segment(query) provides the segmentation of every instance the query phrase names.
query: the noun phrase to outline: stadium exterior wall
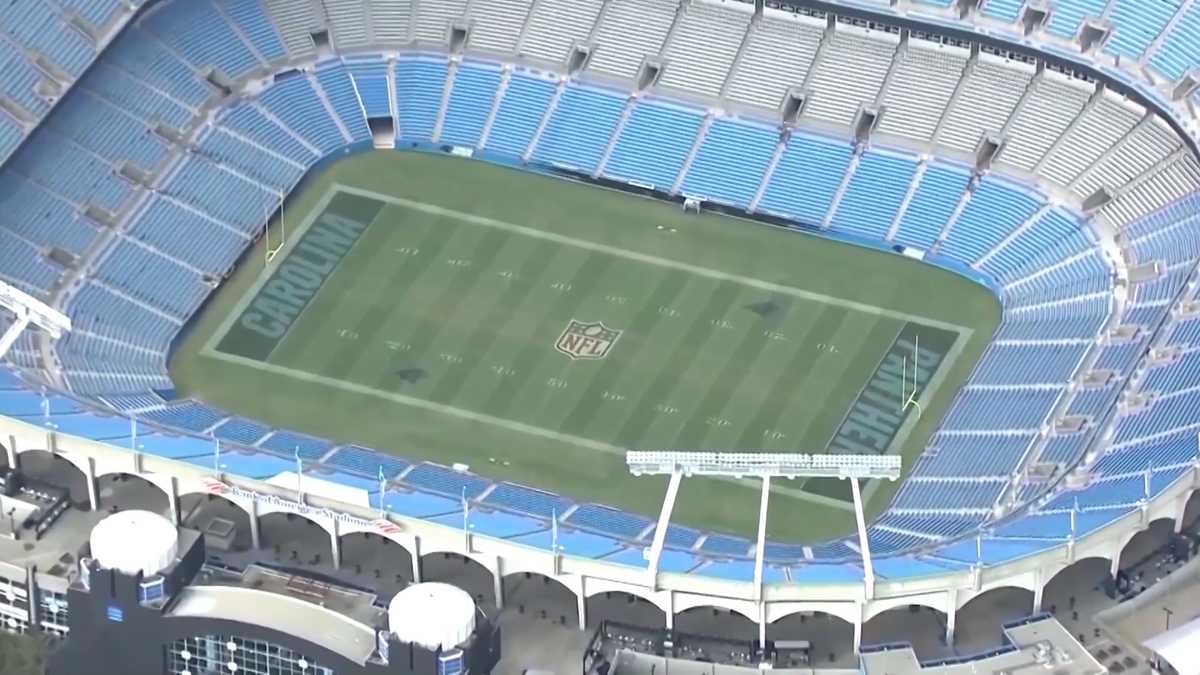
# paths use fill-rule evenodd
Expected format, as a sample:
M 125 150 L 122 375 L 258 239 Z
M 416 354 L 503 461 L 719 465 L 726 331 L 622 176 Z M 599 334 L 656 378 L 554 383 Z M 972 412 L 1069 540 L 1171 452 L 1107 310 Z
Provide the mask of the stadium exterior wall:
M 51 451 L 84 474 L 93 506 L 97 505 L 96 479 L 111 474 L 137 475 L 164 491 L 177 522 L 180 497 L 190 494 L 218 494 L 247 512 L 252 522 L 269 513 L 294 513 L 319 525 L 334 541 L 348 534 L 370 532 L 403 546 L 412 556 L 414 576 L 419 579 L 421 557 L 434 553 L 455 553 L 479 562 L 492 576 L 500 605 L 503 577 L 528 571 L 560 581 L 577 598 L 579 626 L 586 625 L 586 597 L 615 590 L 641 598 L 663 610 L 671 627 L 674 615 L 693 607 L 717 607 L 739 613 L 761 626 L 797 612 L 823 612 L 853 623 L 857 648 L 863 623 L 889 609 L 920 604 L 945 613 L 952 633 L 954 614 L 974 598 L 990 590 L 1008 587 L 1033 591 L 1035 612 L 1039 609 L 1042 590 L 1056 574 L 1078 560 L 1101 557 L 1116 564 L 1126 543 L 1155 520 L 1169 518 L 1178 524 L 1190 496 L 1200 485 L 1200 465 L 1185 473 L 1155 499 L 1088 535 L 1042 552 L 990 566 L 976 566 L 960 571 L 906 580 L 877 580 L 871 597 L 862 581 L 770 584 L 758 589 L 753 584 L 696 575 L 661 572 L 651 579 L 647 569 L 562 555 L 476 534 L 418 519 L 382 514 L 364 503 L 356 505 L 317 495 L 320 481 L 313 477 L 300 502 L 295 491 L 258 481 L 215 474 L 199 466 L 62 434 L 14 418 L 0 417 L 0 440 L 12 463 L 23 452 Z

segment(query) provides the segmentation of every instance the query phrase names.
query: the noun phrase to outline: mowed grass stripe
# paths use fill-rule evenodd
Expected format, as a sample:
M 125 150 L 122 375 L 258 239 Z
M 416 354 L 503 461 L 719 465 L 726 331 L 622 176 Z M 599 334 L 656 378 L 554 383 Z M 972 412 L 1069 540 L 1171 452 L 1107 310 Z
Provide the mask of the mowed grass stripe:
M 553 339 L 558 333 L 548 336 L 537 331 L 562 330 L 562 326 L 550 326 L 548 320 L 543 326 L 543 316 L 547 310 L 561 299 L 561 284 L 568 284 L 584 264 L 590 254 L 584 251 L 559 247 L 549 257 L 549 265 L 528 295 L 509 309 L 506 319 L 495 330 L 498 336 L 478 359 L 479 366 L 467 373 L 467 381 L 450 404 L 460 408 L 481 411 L 503 383 L 518 375 L 527 377 L 529 373 L 516 373 L 515 364 L 531 342 L 541 341 L 548 350 L 553 350 Z
M 681 375 L 715 330 L 711 322 L 723 318 L 737 300 L 742 290 L 740 286 L 731 282 L 719 282 L 712 291 L 704 308 L 696 315 L 678 343 L 673 345 L 669 356 L 658 371 L 654 379 L 638 399 L 617 435 L 617 444 L 629 447 L 646 442 L 644 435 L 657 417 L 656 407 L 668 401 L 678 385 Z
M 338 309 L 346 298 L 362 290 L 364 278 L 370 278 L 363 271 L 375 271 L 377 261 L 374 252 L 387 237 L 386 231 L 374 226 L 389 209 L 382 208 L 355 243 L 317 290 L 314 296 L 267 358 L 267 362 L 287 365 L 312 363 L 307 356 L 312 343 L 321 339 L 330 315 Z
M 432 400 L 443 402 L 451 402 L 462 388 L 474 369 L 487 366 L 480 362 L 500 336 L 499 330 L 513 314 L 514 308 L 522 304 L 541 282 L 559 246 L 551 242 L 537 241 L 530 246 L 521 264 L 516 266 L 517 276 L 508 281 L 502 292 L 494 300 L 487 311 L 479 315 L 477 328 L 457 345 L 452 338 L 444 338 L 447 350 L 460 355 L 465 359 L 464 364 L 448 369 L 429 395 Z M 492 283 L 504 283 L 493 278 Z
M 317 332 L 323 339 L 314 340 L 311 347 L 302 354 L 302 362 L 323 375 L 343 380 L 366 357 L 396 303 L 401 302 L 407 289 L 429 270 L 440 257 L 441 253 L 459 234 L 460 227 L 452 222 L 429 222 L 429 231 L 417 246 L 420 255 L 393 258 L 394 245 L 386 243 L 374 251 L 376 258 L 386 262 L 391 271 L 374 277 L 372 269 L 358 270 L 357 282 L 349 292 L 332 298 L 334 306 L 322 317 Z M 358 339 L 340 344 L 333 331 L 337 326 L 358 334 Z
M 483 412 L 499 417 L 508 417 L 521 391 L 527 386 L 544 387 L 544 382 L 530 382 L 540 360 L 549 356 L 559 357 L 552 344 L 542 344 L 535 337 L 541 335 L 557 337 L 568 320 L 573 317 L 580 297 L 587 297 L 595 287 L 602 282 L 615 261 L 613 256 L 604 253 L 590 252 L 568 283 L 569 290 L 560 291 L 557 299 L 551 303 L 541 316 L 533 333 L 534 339 L 529 340 L 512 363 L 513 375 L 503 380 L 485 403 Z
M 544 387 L 528 387 L 522 391 L 516 403 L 519 408 L 535 416 L 545 426 L 558 429 L 563 419 L 569 413 L 574 401 L 584 390 L 590 380 L 617 360 L 627 358 L 630 354 L 624 342 L 629 335 L 621 335 L 607 357 L 603 360 L 573 359 L 556 351 L 554 343 L 559 336 L 558 332 L 544 337 L 547 343 L 546 355 L 537 365 L 531 381 L 549 383 Z M 639 308 L 666 272 L 655 269 L 628 270 L 628 263 L 618 260 L 606 278 L 587 293 L 579 293 L 573 317 L 582 321 L 599 321 L 610 327 L 620 330 L 630 325 Z M 567 327 L 565 322 L 558 330 Z
M 807 331 L 799 337 L 791 358 L 783 363 L 756 409 L 756 414 L 744 428 L 735 445 L 736 449 L 752 449 L 769 446 L 770 441 L 763 435 L 769 430 L 776 430 L 783 414 L 792 400 L 798 396 L 812 396 L 812 391 L 802 391 L 804 384 L 821 357 L 816 345 L 827 344 L 843 323 L 850 312 L 847 308 L 835 305 L 823 305 L 821 311 L 809 325 Z M 772 444 L 768 447 L 787 447 L 798 440 L 783 438 L 779 445 Z M 791 448 L 808 453 L 814 449 Z
M 635 362 L 645 348 L 662 348 L 652 342 L 652 336 L 655 327 L 662 319 L 661 308 L 670 306 L 688 284 L 688 274 L 680 271 L 670 271 L 661 277 L 653 292 L 644 301 L 618 343 L 618 358 L 610 357 L 588 383 L 560 425 L 560 429 L 568 433 L 583 435 L 589 422 L 593 419 L 602 403 L 605 392 L 611 391 L 614 385 L 629 366 Z
M 369 336 L 350 370 L 338 376 L 355 381 L 373 383 L 392 377 L 396 373 L 381 373 L 374 359 L 369 356 L 378 333 L 386 327 L 400 344 L 406 345 L 403 352 L 406 361 L 414 367 L 422 367 L 431 375 L 435 368 L 444 368 L 448 364 L 441 359 L 436 337 L 446 326 L 446 314 L 453 308 L 459 308 L 498 256 L 508 238 L 503 232 L 474 233 L 474 239 L 466 253 L 448 251 L 445 255 L 462 255 L 471 262 L 465 267 L 453 267 L 447 258 L 433 261 L 422 276 L 435 278 L 439 282 L 423 294 L 405 293 L 402 298 L 397 298 L 397 291 L 403 293 L 406 289 L 386 286 L 378 291 L 377 311 L 374 316 L 365 315 L 360 324 L 366 331 L 362 336 Z M 395 312 L 397 303 L 404 303 L 403 312 Z
M 842 386 L 849 388 L 852 387 L 854 392 L 860 392 L 870 380 L 890 345 L 894 342 L 903 326 L 903 322 L 892 320 L 879 320 L 872 327 L 864 343 L 866 345 L 879 345 L 880 347 L 871 363 L 872 367 L 866 374 L 865 378 L 858 382 L 843 382 Z M 826 398 L 818 408 L 817 419 L 821 420 L 835 429 L 849 412 L 843 399 L 836 404 L 832 403 L 833 398 Z M 897 406 L 899 406 L 899 391 L 897 391 Z M 827 438 L 832 438 L 832 431 Z
M 826 400 L 841 400 L 843 406 L 867 377 L 886 349 L 886 344 L 867 344 L 867 337 L 873 334 L 876 324 L 881 321 L 897 331 L 899 322 L 891 319 L 882 319 L 852 312 L 828 341 L 839 351 L 817 360 L 803 384 L 805 396 L 793 397 L 783 417 L 786 423 L 780 423 L 787 435 L 798 439 L 800 447 L 810 448 L 814 452 L 825 446 L 839 419 L 827 420 L 819 416 L 820 409 Z
M 759 317 L 746 310 L 739 319 L 747 322 L 749 326 L 735 350 L 730 352 L 721 367 L 711 378 L 705 395 L 696 407 L 693 416 L 683 425 L 671 446 L 679 449 L 707 447 L 703 444 L 707 438 L 720 430 L 723 423 L 735 425 L 742 421 L 727 420 L 721 416 L 740 384 L 753 372 L 751 367 L 771 341 L 768 333 L 781 323 L 793 306 L 791 299 L 782 297 L 774 301 L 779 305 L 774 315 Z M 715 424 L 709 420 L 718 420 Z

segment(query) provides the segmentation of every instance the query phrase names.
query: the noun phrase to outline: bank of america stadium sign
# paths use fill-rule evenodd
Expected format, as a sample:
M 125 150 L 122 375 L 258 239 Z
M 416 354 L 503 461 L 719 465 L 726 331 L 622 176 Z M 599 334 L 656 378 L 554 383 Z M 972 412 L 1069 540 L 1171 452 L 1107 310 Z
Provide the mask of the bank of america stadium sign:
M 386 519 L 367 519 L 327 508 L 310 506 L 294 500 L 284 498 L 273 494 L 261 493 L 231 485 L 215 479 L 203 478 L 202 480 L 207 490 L 211 494 L 227 497 L 235 497 L 265 505 L 287 512 L 311 518 L 323 518 L 362 528 L 370 529 L 386 535 L 402 532 L 402 527 Z

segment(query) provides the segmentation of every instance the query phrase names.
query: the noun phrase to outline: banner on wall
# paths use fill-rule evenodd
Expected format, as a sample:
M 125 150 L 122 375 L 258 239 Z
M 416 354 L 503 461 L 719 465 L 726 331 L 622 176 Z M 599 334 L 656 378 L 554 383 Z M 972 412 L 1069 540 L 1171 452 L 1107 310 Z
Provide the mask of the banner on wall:
M 201 478 L 208 493 L 226 497 L 236 497 L 269 506 L 275 509 L 311 518 L 325 518 L 361 528 L 372 530 L 385 535 L 395 534 L 404 531 L 401 526 L 387 519 L 369 519 L 363 518 L 324 507 L 316 507 L 276 495 L 249 490 L 211 478 Z

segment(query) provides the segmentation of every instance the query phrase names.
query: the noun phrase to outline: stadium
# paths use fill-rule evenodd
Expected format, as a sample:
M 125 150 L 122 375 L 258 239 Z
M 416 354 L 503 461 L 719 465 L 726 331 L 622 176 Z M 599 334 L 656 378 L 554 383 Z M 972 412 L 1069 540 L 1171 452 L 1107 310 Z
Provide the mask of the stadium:
M 49 672 L 433 673 L 412 644 L 471 671 L 651 672 L 661 663 L 905 673 L 952 664 L 1011 672 L 1033 651 L 1067 672 L 1200 671 L 1177 630 L 1200 612 L 1190 579 L 1200 520 L 1200 309 L 1195 272 L 1200 249 L 1200 6 L 1188 0 L 162 0 L 26 0 L 0 11 L 0 440 L 7 524 L 0 526 L 0 614 L 7 631 L 65 637 Z M 397 598 L 434 583 L 466 589 L 480 615 L 430 648 Z M 96 534 L 119 512 L 149 513 L 119 525 L 126 548 Z M 106 658 L 97 660 L 83 641 L 125 646 Z M 131 637 L 156 625 L 148 653 Z

